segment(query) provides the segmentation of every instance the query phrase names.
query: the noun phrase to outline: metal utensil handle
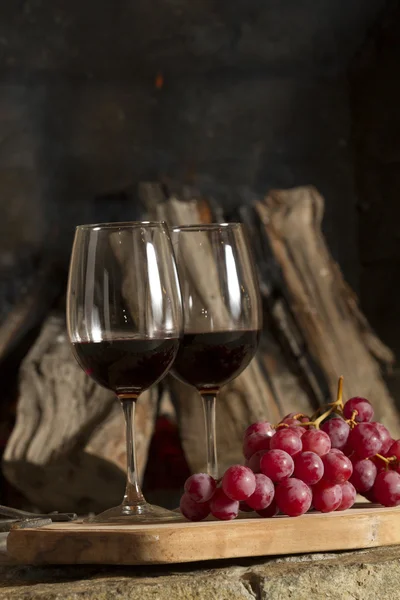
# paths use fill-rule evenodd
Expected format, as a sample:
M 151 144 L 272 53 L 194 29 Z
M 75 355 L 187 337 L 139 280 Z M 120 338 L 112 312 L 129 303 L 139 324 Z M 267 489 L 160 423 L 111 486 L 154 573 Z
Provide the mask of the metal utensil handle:
M 54 522 L 71 521 L 78 519 L 76 513 L 61 513 L 55 512 L 48 514 L 41 514 L 33 513 L 1 505 L 0 506 L 0 516 L 19 519 L 41 518 L 50 519 Z

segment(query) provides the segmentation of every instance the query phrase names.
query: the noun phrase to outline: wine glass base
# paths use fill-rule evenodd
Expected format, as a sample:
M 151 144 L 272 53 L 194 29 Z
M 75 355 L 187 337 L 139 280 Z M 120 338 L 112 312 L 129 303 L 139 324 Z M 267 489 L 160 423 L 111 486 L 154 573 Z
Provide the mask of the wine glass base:
M 175 512 L 146 502 L 142 504 L 134 506 L 129 506 L 121 505 L 107 510 L 95 516 L 85 519 L 84 523 L 90 523 L 108 525 L 125 525 L 166 523 L 171 522 L 184 522 L 181 512 Z

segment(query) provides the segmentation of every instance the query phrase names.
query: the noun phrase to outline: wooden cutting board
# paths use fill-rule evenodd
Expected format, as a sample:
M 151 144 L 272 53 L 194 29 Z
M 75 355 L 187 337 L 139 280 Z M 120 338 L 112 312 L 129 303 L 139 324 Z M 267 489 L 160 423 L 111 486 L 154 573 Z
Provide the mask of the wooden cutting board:
M 400 544 L 400 508 L 386 508 L 369 505 L 360 505 L 347 511 L 326 514 L 312 513 L 296 518 L 290 518 L 282 516 L 271 519 L 243 518 L 228 522 L 218 521 L 188 522 L 150 525 L 111 526 L 78 522 L 65 524 L 59 523 L 35 529 L 17 529 L 10 532 L 7 543 L 7 548 L 10 555 L 19 562 L 27 564 L 106 564 L 131 565 L 177 563 L 218 559 L 346 550 Z

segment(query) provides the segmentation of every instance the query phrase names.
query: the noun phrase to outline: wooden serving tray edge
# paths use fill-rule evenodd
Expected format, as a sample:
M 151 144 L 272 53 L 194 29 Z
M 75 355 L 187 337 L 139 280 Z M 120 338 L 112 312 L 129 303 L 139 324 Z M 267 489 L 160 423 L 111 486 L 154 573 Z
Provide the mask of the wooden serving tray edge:
M 324 514 L 312 513 L 296 518 L 280 516 L 272 519 L 250 518 L 241 518 L 234 521 L 205 521 L 197 523 L 186 522 L 169 524 L 114 526 L 77 522 L 66 524 L 58 523 L 35 529 L 17 529 L 10 532 L 7 542 L 8 553 L 18 562 L 26 564 L 91 564 L 136 565 L 178 563 L 231 558 L 265 556 L 358 549 L 400 544 L 400 509 L 366 505 L 346 511 Z

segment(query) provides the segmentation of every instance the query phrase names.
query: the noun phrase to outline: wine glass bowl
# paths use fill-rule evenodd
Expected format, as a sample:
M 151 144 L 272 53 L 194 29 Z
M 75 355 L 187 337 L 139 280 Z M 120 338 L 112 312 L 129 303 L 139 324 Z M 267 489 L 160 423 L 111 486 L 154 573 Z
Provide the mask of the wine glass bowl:
M 135 404 L 141 393 L 156 383 L 167 373 L 177 355 L 182 329 L 182 310 L 178 276 L 168 229 L 164 223 L 140 222 L 129 222 L 79 226 L 76 230 L 71 259 L 67 297 L 67 327 L 74 354 L 82 369 L 97 383 L 113 391 L 122 403 L 126 424 L 127 456 L 127 486 L 122 504 L 95 517 L 94 522 L 106 523 L 153 522 L 159 520 L 174 520 L 180 518 L 176 513 L 147 504 L 141 492 L 137 470 L 134 437 L 134 424 Z
M 260 295 L 257 277 L 247 237 L 243 225 L 239 223 L 192 225 L 172 228 L 171 235 L 179 273 L 184 313 L 184 334 L 171 372 L 174 377 L 196 388 L 202 397 L 205 416 L 207 444 L 207 472 L 214 477 L 218 475 L 215 436 L 215 400 L 221 387 L 239 375 L 248 365 L 254 356 L 258 346 L 262 321 Z

